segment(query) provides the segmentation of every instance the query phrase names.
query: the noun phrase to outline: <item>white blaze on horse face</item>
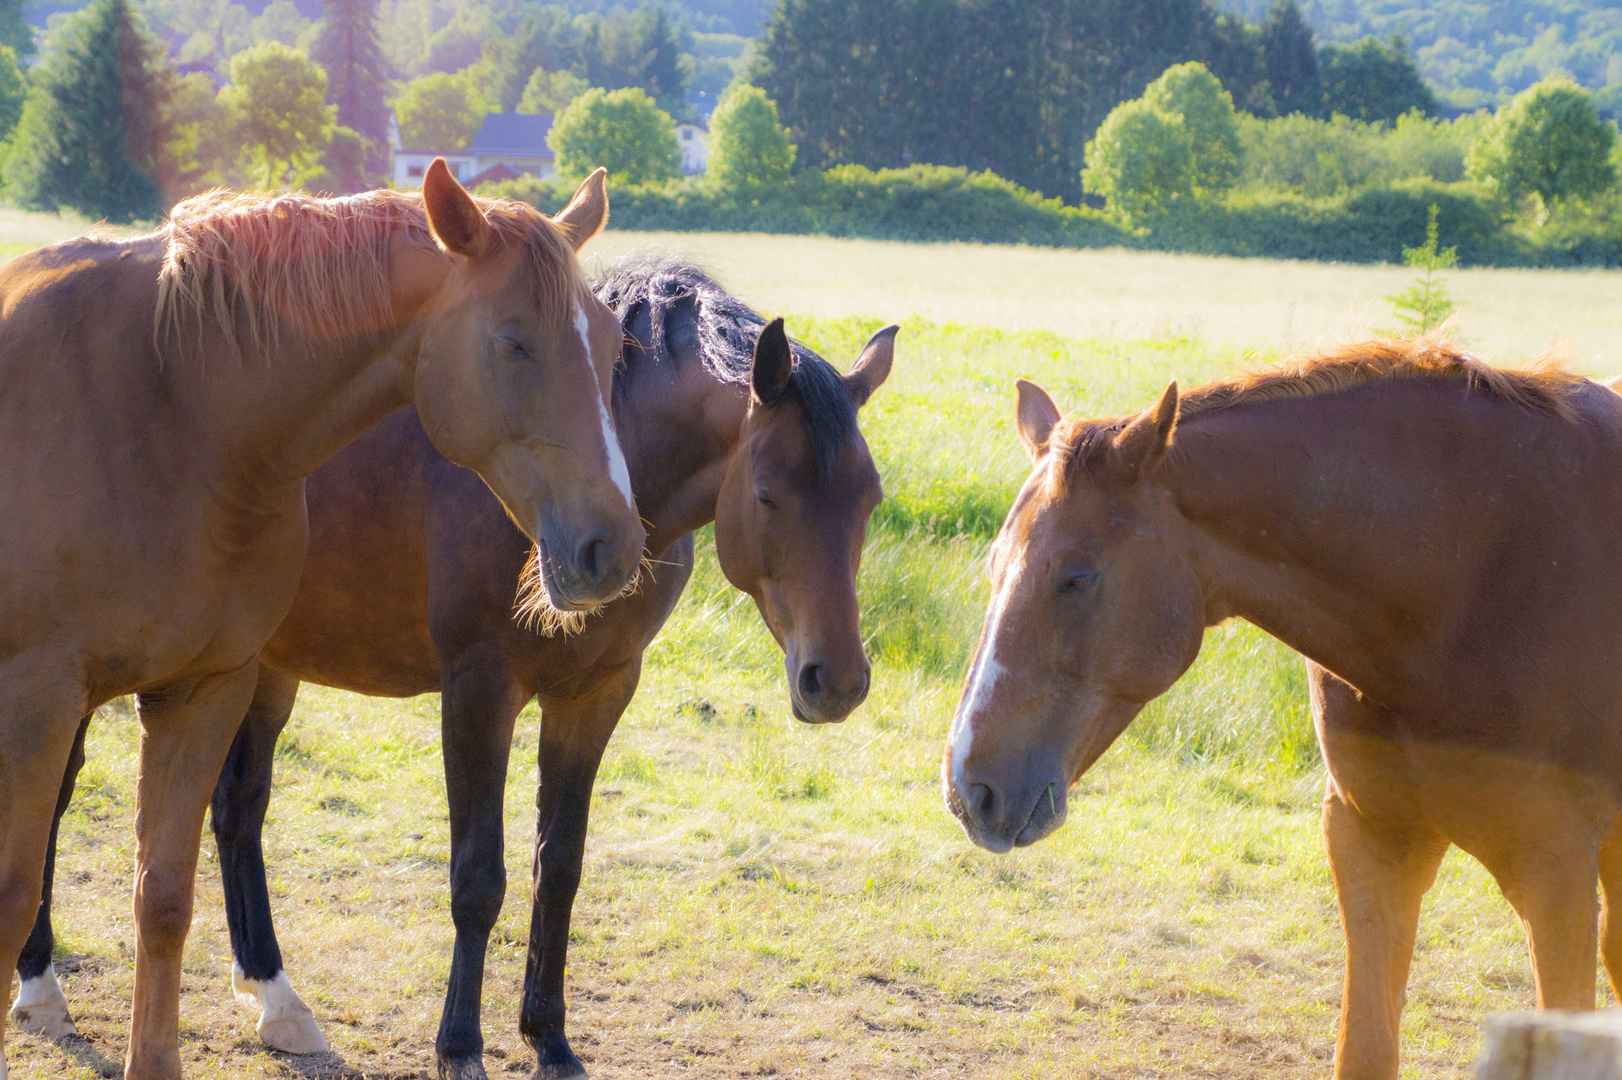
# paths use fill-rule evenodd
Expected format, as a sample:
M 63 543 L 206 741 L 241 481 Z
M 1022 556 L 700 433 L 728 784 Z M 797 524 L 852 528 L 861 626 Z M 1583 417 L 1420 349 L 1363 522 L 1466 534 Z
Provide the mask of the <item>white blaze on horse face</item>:
M 611 477 L 624 496 L 629 507 L 635 509 L 627 463 L 616 435 L 596 371 L 589 334 L 589 320 L 583 308 L 576 304 L 575 325 L 585 351 L 586 363 L 598 387 L 598 400 L 600 419 Z
M 952 784 L 962 798 L 968 797 L 963 775 L 964 765 L 972 744 L 975 718 L 990 702 L 994 690 L 1005 669 L 995 658 L 1002 620 L 1010 597 L 1018 582 L 1025 565 L 1022 550 L 1010 561 L 1000 586 L 992 601 L 981 648 L 972 668 L 968 687 L 949 735 Z

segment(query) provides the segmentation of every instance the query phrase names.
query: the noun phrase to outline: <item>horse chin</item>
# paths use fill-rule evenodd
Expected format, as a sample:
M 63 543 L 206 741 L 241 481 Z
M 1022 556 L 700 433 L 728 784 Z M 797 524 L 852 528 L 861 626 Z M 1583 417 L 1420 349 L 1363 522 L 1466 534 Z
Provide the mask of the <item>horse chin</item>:
M 1013 840 L 1013 846 L 1024 847 L 1030 846 L 1045 838 L 1062 826 L 1067 817 L 1068 808 L 1067 787 L 1056 781 L 1049 784 L 1038 797 L 1029 819 Z

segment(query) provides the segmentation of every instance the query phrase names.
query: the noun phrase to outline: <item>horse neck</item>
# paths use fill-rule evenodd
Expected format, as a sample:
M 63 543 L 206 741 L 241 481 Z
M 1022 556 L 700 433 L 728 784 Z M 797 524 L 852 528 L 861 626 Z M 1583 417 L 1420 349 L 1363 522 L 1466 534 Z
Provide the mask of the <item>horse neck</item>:
M 623 394 L 615 394 L 617 427 L 628 461 L 637 507 L 649 528 L 648 550 L 656 554 L 681 537 L 713 521 L 723 479 L 740 439 L 749 401 L 748 386 L 720 381 L 695 355 L 667 368 L 655 368 L 625 380 Z
M 1437 387 L 1426 387 L 1399 399 L 1388 385 L 1337 395 L 1249 404 L 1191 417 L 1178 427 L 1174 448 L 1155 477 L 1169 490 L 1177 512 L 1192 528 L 1194 553 L 1204 593 L 1207 626 L 1232 616 L 1243 617 L 1380 700 L 1401 681 L 1413 642 L 1438 611 L 1454 607 L 1464 586 L 1453 565 L 1468 532 L 1468 508 L 1446 495 L 1461 486 L 1446 464 L 1459 458 L 1415 441 L 1415 431 L 1457 437 L 1460 429 L 1447 423 L 1448 396 Z
M 228 423 L 229 458 L 261 484 L 273 486 L 308 475 L 350 441 L 414 399 L 416 358 L 423 331 L 422 319 L 449 270 L 444 262 L 400 240 L 391 256 L 394 324 L 315 340 L 291 328 L 271 345 L 245 348 L 242 359 L 215 360 L 197 366 L 198 384 Z

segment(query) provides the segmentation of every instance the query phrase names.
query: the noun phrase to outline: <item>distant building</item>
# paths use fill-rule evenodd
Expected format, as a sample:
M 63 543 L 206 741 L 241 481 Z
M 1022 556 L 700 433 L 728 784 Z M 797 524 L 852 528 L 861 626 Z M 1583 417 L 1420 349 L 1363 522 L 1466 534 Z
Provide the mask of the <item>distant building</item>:
M 717 98 L 705 91 L 689 91 L 684 94 L 683 101 L 689 114 L 693 116 L 701 125 L 707 126 L 717 104 Z
M 681 171 L 690 175 L 705 172 L 708 154 L 708 131 L 704 125 L 692 122 L 677 123 L 675 130 L 682 157 Z
M 554 175 L 554 155 L 547 143 L 553 120 L 552 114 L 489 113 L 485 117 L 471 147 L 462 149 L 405 148 L 401 146 L 397 122 L 391 117 L 390 134 L 393 145 L 393 179 L 396 187 L 420 187 L 425 170 L 435 157 L 444 157 L 454 177 L 471 187 L 484 182 L 527 176 L 546 180 Z

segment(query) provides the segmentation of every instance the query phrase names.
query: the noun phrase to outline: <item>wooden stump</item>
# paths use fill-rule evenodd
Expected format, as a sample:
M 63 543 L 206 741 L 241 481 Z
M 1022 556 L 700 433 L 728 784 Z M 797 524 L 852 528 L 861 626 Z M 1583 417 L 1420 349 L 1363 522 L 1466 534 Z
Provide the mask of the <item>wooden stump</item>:
M 1485 1024 L 1481 1054 L 1476 1065 L 1476 1080 L 1622 1080 L 1622 1009 L 1591 1013 L 1535 1012 L 1500 1013 L 1488 1017 Z

